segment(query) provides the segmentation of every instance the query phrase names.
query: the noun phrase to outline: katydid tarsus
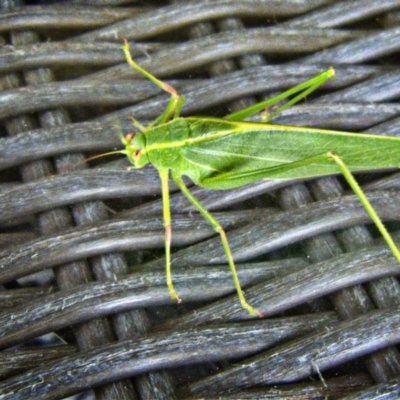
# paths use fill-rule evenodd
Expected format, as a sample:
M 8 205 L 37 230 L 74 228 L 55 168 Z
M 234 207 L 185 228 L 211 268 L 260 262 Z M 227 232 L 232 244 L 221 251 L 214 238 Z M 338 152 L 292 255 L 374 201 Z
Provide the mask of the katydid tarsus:
M 191 193 L 182 180 L 182 176 L 186 175 L 197 185 L 211 189 L 230 189 L 263 179 L 309 178 L 342 173 L 350 187 L 358 197 L 390 248 L 400 263 L 400 252 L 377 214 L 353 176 L 352 172 L 396 168 L 400 168 L 400 138 L 385 136 L 359 134 L 326 130 L 269 124 L 266 121 L 306 96 L 335 74 L 332 68 L 277 96 L 221 118 L 207 117 L 179 117 L 185 99 L 173 87 L 158 79 L 140 66 L 132 58 L 126 40 L 123 49 L 129 65 L 171 96 L 163 113 L 146 127 L 135 121 L 133 123 L 138 132 L 122 138 L 125 149 L 119 152 L 126 155 L 135 168 L 141 168 L 150 163 L 158 170 L 161 179 L 165 233 L 166 276 L 167 286 L 171 298 L 181 302 L 180 298 L 173 285 L 171 271 L 171 222 L 168 180 L 170 175 L 180 190 L 211 225 L 220 236 L 241 306 L 253 315 L 261 315 L 246 300 L 237 275 L 233 257 L 225 232 L 219 223 Z M 264 117 L 263 123 L 245 122 L 243 120 L 289 97 L 294 96 L 271 114 Z

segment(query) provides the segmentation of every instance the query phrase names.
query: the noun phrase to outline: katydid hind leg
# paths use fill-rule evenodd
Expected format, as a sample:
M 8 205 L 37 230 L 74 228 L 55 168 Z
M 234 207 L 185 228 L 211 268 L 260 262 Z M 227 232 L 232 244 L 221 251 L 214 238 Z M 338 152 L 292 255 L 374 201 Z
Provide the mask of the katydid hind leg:
M 169 187 L 168 182 L 169 176 L 168 170 L 159 170 L 162 187 L 163 214 L 163 216 L 165 231 L 165 252 L 166 262 L 165 266 L 166 270 L 166 281 L 168 290 L 172 299 L 177 300 L 178 304 L 182 301 L 174 288 L 172 280 L 171 263 L 171 237 L 172 233 L 171 222 L 170 203 L 169 192 Z
M 229 265 L 236 290 L 242 307 L 252 315 L 257 315 L 262 318 L 262 314 L 253 307 L 246 301 L 237 273 L 233 258 L 226 234 L 219 222 L 216 219 L 200 202 L 189 190 L 184 183 L 181 177 L 172 172 L 172 178 L 185 196 L 210 224 L 220 236 L 224 251 Z
M 350 170 L 345 163 L 338 154 L 336 154 L 333 152 L 328 152 L 328 157 L 336 163 L 340 169 L 343 175 L 350 187 L 357 196 L 368 214 L 381 234 L 385 240 L 388 246 L 400 264 L 400 251 L 389 232 L 387 230 L 381 219 L 369 201 L 366 195 L 357 182 L 354 177 Z

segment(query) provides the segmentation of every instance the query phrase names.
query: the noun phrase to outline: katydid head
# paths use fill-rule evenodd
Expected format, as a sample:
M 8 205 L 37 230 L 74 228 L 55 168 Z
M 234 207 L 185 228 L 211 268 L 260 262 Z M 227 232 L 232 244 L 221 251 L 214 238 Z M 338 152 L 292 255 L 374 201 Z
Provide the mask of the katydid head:
M 121 142 L 125 147 L 124 149 L 112 151 L 96 155 L 85 159 L 72 165 L 71 167 L 63 169 L 63 173 L 79 165 L 87 162 L 93 160 L 116 154 L 122 154 L 126 156 L 133 167 L 138 169 L 143 167 L 149 163 L 148 156 L 145 149 L 146 141 L 145 136 L 141 133 L 130 132 L 125 136 L 121 136 Z
M 141 168 L 150 162 L 149 161 L 148 156 L 146 152 L 146 139 L 143 133 L 129 133 L 121 140 L 125 146 L 125 150 L 123 152 L 127 156 L 129 160 L 134 166 L 134 168 Z

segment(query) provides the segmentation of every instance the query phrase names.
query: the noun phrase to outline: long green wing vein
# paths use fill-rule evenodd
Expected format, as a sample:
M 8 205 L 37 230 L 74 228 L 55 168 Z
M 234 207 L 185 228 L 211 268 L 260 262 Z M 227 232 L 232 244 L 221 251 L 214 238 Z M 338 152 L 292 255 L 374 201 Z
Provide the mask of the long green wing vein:
M 192 159 L 186 159 L 185 161 L 190 165 L 201 170 L 203 170 L 211 172 L 224 172 L 222 171 L 217 169 L 207 164 L 195 161 Z
M 203 179 L 201 185 L 207 188 L 219 187 L 225 183 L 225 187 L 233 187 L 242 182 L 252 182 L 264 179 L 277 179 L 274 175 L 278 175 L 281 177 L 283 173 L 295 170 L 302 167 L 306 167 L 312 164 L 321 164 L 328 159 L 327 152 L 314 157 L 276 166 L 246 171 L 221 173 L 220 175 Z M 323 176 L 323 165 L 321 165 L 321 173 Z M 340 171 L 338 167 L 336 167 L 336 172 L 339 173 Z
M 283 164 L 287 163 L 287 159 L 283 158 L 274 157 L 273 154 L 275 154 L 274 150 L 276 150 L 276 154 L 278 154 L 277 149 L 269 149 L 269 155 L 254 155 L 249 152 L 246 154 L 240 153 L 240 148 L 234 152 L 230 150 L 220 150 L 216 149 L 204 148 L 191 148 L 191 153 L 198 153 L 202 157 L 227 158 L 241 159 L 247 161 L 252 160 L 260 162 L 277 164 Z M 203 162 L 202 166 L 207 167 Z M 255 146 L 254 152 L 256 152 L 256 148 Z M 231 145 L 232 148 L 236 145 Z M 249 147 L 246 149 L 249 150 Z

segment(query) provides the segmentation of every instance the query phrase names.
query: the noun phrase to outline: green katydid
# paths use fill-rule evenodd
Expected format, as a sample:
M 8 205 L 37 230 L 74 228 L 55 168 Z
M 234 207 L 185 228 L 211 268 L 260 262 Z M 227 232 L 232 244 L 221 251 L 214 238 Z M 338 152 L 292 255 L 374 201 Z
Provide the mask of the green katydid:
M 179 189 L 219 234 L 241 305 L 252 315 L 259 314 L 246 300 L 237 275 L 233 258 L 225 232 L 219 223 L 191 193 L 182 180 L 182 176 L 186 175 L 197 185 L 211 189 L 228 189 L 238 187 L 262 179 L 310 178 L 342 173 L 349 185 L 356 194 L 387 243 L 396 258 L 400 263 L 400 252 L 366 196 L 353 177 L 352 172 L 400 167 L 400 138 L 384 136 L 348 133 L 335 131 L 268 124 L 267 120 L 306 96 L 335 74 L 331 68 L 303 83 L 275 97 L 221 118 L 207 117 L 179 117 L 185 98 L 178 94 L 174 88 L 157 78 L 141 67 L 132 58 L 126 40 L 123 50 L 129 65 L 171 96 L 163 113 L 146 127 L 134 120 L 134 125 L 139 132 L 122 138 L 125 149 L 119 152 L 126 155 L 135 168 L 141 168 L 150 163 L 158 170 L 161 179 L 165 233 L 166 275 L 167 287 L 172 299 L 181 301 L 173 285 L 171 271 L 171 223 L 168 179 L 170 174 Z M 243 120 L 292 95 L 296 95 L 261 123 L 247 122 Z

